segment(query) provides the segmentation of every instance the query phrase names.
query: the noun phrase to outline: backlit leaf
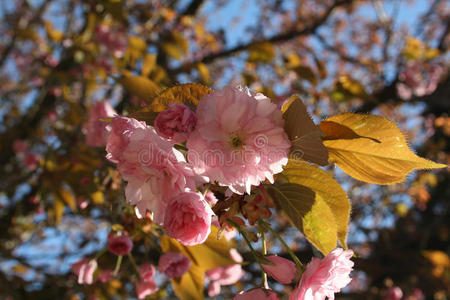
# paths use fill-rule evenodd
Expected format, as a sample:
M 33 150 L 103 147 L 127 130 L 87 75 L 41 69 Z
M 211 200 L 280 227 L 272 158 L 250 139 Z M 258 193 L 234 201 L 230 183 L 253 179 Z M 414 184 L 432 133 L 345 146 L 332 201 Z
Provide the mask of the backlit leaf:
M 384 184 L 389 184 L 403 181 L 408 173 L 416 169 L 424 169 L 441 168 L 446 167 L 446 165 L 435 163 L 420 157 L 413 153 L 409 148 L 405 138 L 401 132 L 394 123 L 384 118 L 378 116 L 361 114 L 345 113 L 327 119 L 318 126 L 326 133 L 324 144 L 328 149 L 330 157 L 330 161 L 335 163 L 349 175 L 359 180 L 371 183 Z
M 158 93 L 160 89 L 153 81 L 145 77 L 141 76 L 135 76 L 125 73 L 119 80 L 119 81 L 129 93 L 134 95 L 138 97 L 147 103 L 151 103 L 153 99 Z
M 325 255 L 335 248 L 337 244 L 337 228 L 335 219 L 331 210 L 319 193 L 316 193 L 307 187 L 293 183 L 285 183 L 278 186 L 268 186 L 268 191 L 286 214 L 290 220 L 305 236 L 315 247 Z
M 55 29 L 54 28 L 51 22 L 47 21 L 46 23 L 45 21 L 45 27 L 47 34 L 47 35 L 52 41 L 57 42 L 61 41 L 63 38 L 63 34 L 62 32 Z
M 181 244 L 177 241 L 167 236 L 161 236 L 160 243 L 163 252 L 173 251 L 182 253 L 191 260 L 191 266 L 188 272 L 179 278 L 175 278 L 171 280 L 176 295 L 182 300 L 204 299 L 203 291 L 204 277 L 205 270 L 236 263 L 230 257 L 229 252 L 231 245 L 224 237 L 217 239 L 217 228 L 213 226 L 211 228 L 211 232 L 204 244 L 189 247 Z
M 146 54 L 143 59 L 141 72 L 142 76 L 146 77 L 151 73 L 154 68 L 156 64 L 156 58 L 157 58 L 156 54 Z
M 300 158 L 323 166 L 328 164 L 328 152 L 321 139 L 321 131 L 314 123 L 308 113 L 306 107 L 297 95 L 293 95 L 286 104 L 282 107 L 283 117 L 285 120 L 285 130 L 289 137 L 292 144 L 291 155 L 296 158 Z
M 287 178 L 290 183 L 294 183 L 308 188 L 318 195 L 326 204 L 330 209 L 333 215 L 336 225 L 338 239 L 342 246 L 346 246 L 346 239 L 348 231 L 348 226 L 350 215 L 350 210 L 351 206 L 346 194 L 338 182 L 335 181 L 329 173 L 315 166 L 299 160 L 292 160 L 285 166 L 282 174 Z

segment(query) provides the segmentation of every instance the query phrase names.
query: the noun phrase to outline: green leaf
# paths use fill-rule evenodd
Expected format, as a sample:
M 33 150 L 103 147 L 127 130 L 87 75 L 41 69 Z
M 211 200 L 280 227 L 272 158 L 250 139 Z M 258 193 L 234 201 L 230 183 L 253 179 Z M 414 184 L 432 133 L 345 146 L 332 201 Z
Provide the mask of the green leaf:
M 350 215 L 351 205 L 344 190 L 342 188 L 339 183 L 335 181 L 329 173 L 315 166 L 302 161 L 291 159 L 288 164 L 284 167 L 283 175 L 287 178 L 290 183 L 295 183 L 310 189 L 312 191 L 322 199 L 330 209 L 333 215 L 336 226 L 338 240 L 343 247 L 346 247 L 346 239 L 348 231 L 348 226 Z
M 345 172 L 351 176 L 359 180 L 371 183 L 382 184 L 389 184 L 403 181 L 408 173 L 416 169 L 422 169 L 443 168 L 448 166 L 442 164 L 438 164 L 420 157 L 413 153 L 409 148 L 405 138 L 396 125 L 392 122 L 379 116 L 361 114 L 345 113 L 327 119 L 319 125 L 322 130 L 326 134 L 324 138 L 324 144 L 328 149 L 330 156 L 330 161 L 335 163 Z
M 284 104 L 282 109 L 283 113 L 283 117 L 285 120 L 285 130 L 289 137 L 292 143 L 291 156 L 300 159 L 300 158 L 323 166 L 328 164 L 328 151 L 323 144 L 321 137 L 321 130 L 314 123 L 308 113 L 305 106 L 298 95 L 293 95 L 286 104 Z

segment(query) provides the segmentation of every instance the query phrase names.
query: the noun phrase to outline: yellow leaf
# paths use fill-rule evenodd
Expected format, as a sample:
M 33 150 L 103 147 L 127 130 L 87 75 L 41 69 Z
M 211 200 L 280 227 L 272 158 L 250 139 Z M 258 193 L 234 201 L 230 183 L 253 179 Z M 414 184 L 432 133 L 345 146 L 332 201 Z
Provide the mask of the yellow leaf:
M 329 149 L 330 161 L 336 163 L 345 172 L 351 176 L 359 180 L 371 183 L 382 184 L 389 184 L 403 181 L 408 173 L 416 169 L 424 169 L 441 168 L 446 167 L 446 165 L 435 163 L 415 155 L 409 148 L 405 138 L 401 132 L 394 123 L 384 118 L 378 116 L 361 114 L 345 113 L 327 119 L 318 126 L 326 133 L 323 144 Z
M 128 41 L 129 47 L 139 52 L 145 52 L 146 50 L 146 43 L 142 38 L 134 36 L 130 36 L 129 38 L 128 36 Z
M 72 193 L 69 191 L 63 188 L 60 188 L 57 193 L 58 197 L 60 197 L 62 201 L 70 207 L 72 211 L 75 211 L 77 208 L 76 200 Z
M 158 93 L 160 89 L 153 81 L 145 77 L 141 76 L 134 76 L 125 72 L 124 74 L 119 80 L 119 81 L 129 93 L 135 95 L 147 103 L 151 103 L 153 99 Z
M 188 42 L 180 33 L 176 32 L 172 32 L 172 33 L 168 40 L 162 43 L 161 45 L 163 50 L 170 56 L 176 59 L 181 59 L 188 51 L 189 46 Z
M 288 217 L 291 222 L 296 226 L 315 247 L 325 255 L 334 249 L 337 244 L 337 229 L 333 214 L 330 208 L 319 194 L 304 186 L 293 183 L 285 183 L 278 186 L 268 186 L 268 191 Z
M 16 273 L 23 274 L 24 274 L 28 272 L 28 268 L 25 266 L 21 264 L 18 264 L 14 266 L 13 265 L 12 270 L 15 271 Z
M 282 107 L 283 117 L 285 120 L 285 130 L 291 141 L 292 145 L 291 156 L 309 161 L 323 166 L 328 164 L 328 152 L 321 139 L 321 131 L 314 123 L 307 112 L 306 107 L 297 95 L 293 95 L 286 104 Z
M 220 266 L 230 265 L 235 263 L 230 257 L 229 251 L 231 247 L 230 243 L 226 239 L 223 235 L 218 240 L 218 231 L 217 227 L 213 226 L 211 228 L 211 233 L 208 238 L 203 244 L 192 246 L 186 247 L 187 250 L 196 263 L 203 269 L 206 270 L 213 269 Z
M 149 76 L 149 75 L 152 71 L 154 68 L 156 64 L 156 58 L 157 58 L 156 54 L 146 54 L 143 59 L 142 66 L 141 75 L 145 77 Z
M 104 202 L 104 196 L 102 191 L 97 191 L 93 193 L 92 192 L 91 197 L 92 199 L 94 204 L 103 204 Z
M 290 183 L 294 183 L 308 188 L 319 196 L 320 196 L 332 212 L 336 225 L 338 239 L 342 246 L 346 248 L 346 241 L 348 230 L 348 226 L 351 206 L 346 194 L 338 182 L 335 181 L 329 173 L 315 166 L 302 161 L 291 159 L 284 168 L 282 175 L 286 176 L 286 177 Z
M 204 244 L 189 247 L 181 244 L 177 241 L 167 236 L 161 236 L 160 243 L 163 252 L 173 251 L 182 253 L 191 260 L 191 266 L 188 272 L 179 278 L 172 279 L 171 282 L 174 288 L 176 295 L 182 300 L 192 300 L 196 299 L 200 300 L 204 299 L 203 291 L 204 279 L 204 274 L 206 270 L 236 263 L 230 258 L 229 251 L 231 246 L 225 238 L 217 239 L 217 235 L 218 229 L 212 225 L 211 232 Z
M 275 55 L 275 52 L 271 43 L 267 42 L 260 42 L 262 43 L 257 43 L 253 45 L 249 48 L 249 56 L 248 60 L 254 62 L 270 62 L 274 59 Z
M 212 92 L 209 88 L 199 84 L 182 84 L 167 89 L 165 90 L 157 96 L 150 106 L 154 112 L 160 112 L 166 109 L 169 103 L 176 103 L 188 105 L 192 106 L 196 106 L 200 100 L 203 96 Z
M 197 69 L 203 82 L 206 84 L 208 84 L 210 80 L 210 73 L 208 67 L 203 63 L 198 63 L 197 65 Z
M 46 21 L 45 24 L 45 30 L 46 28 L 47 35 L 52 41 L 57 42 L 61 41 L 63 38 L 63 33 L 60 31 L 54 29 L 52 23 L 48 21 Z
M 61 220 L 64 213 L 65 206 L 64 202 L 57 197 L 55 197 L 53 207 L 54 213 L 54 217 L 55 223 L 59 223 Z
M 422 58 L 425 54 L 426 48 L 422 41 L 416 38 L 412 37 L 409 37 L 406 39 L 406 43 L 402 51 L 402 54 L 408 59 L 412 60 L 416 60 Z

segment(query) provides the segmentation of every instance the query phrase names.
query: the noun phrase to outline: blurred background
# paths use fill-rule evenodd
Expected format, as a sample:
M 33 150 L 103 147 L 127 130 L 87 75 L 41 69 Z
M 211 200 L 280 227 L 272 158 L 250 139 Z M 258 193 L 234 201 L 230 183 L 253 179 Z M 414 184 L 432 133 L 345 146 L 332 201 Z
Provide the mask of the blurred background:
M 192 82 L 220 88 L 226 85 L 245 85 L 279 102 L 295 93 L 300 94 L 316 122 L 332 115 L 349 111 L 382 115 L 398 124 L 416 154 L 449 165 L 450 107 L 450 2 L 443 0 L 178 0 L 0 0 L 0 299 L 127 299 L 135 297 L 134 287 L 126 273 L 127 265 L 116 279 L 91 285 L 78 285 L 76 277 L 70 270 L 72 264 L 105 248 L 107 235 L 114 226 L 123 226 L 134 235 L 136 261 L 150 259 L 151 247 L 145 236 L 145 221 L 135 219 L 132 208 L 125 203 L 122 181 L 114 166 L 105 160 L 105 148 L 88 146 L 83 130 L 93 103 L 107 99 L 118 113 L 125 115 L 145 106 L 152 94 L 151 84 L 163 87 Z M 450 299 L 450 218 L 449 211 L 450 185 L 448 169 L 433 171 L 415 171 L 403 183 L 387 186 L 365 184 L 352 179 L 337 168 L 328 167 L 347 192 L 353 206 L 348 241 L 356 253 L 353 280 L 338 299 Z M 309 261 L 313 251 L 295 228 L 280 214 L 273 214 L 271 220 L 303 261 Z M 221 299 L 230 299 L 240 289 L 259 283 L 260 275 L 253 263 L 244 267 L 247 273 L 238 285 L 223 287 Z M 143 89 L 137 89 L 120 79 L 123 74 L 139 75 L 150 83 Z M 103 268 L 114 268 L 115 258 L 107 253 L 98 264 Z M 174 299 L 173 292 L 168 286 L 162 294 L 153 295 L 152 299 Z M 293 288 L 270 283 L 276 291 L 286 294 Z M 247 260 L 252 258 L 243 244 L 238 250 Z M 269 239 L 270 247 L 279 247 L 273 239 Z

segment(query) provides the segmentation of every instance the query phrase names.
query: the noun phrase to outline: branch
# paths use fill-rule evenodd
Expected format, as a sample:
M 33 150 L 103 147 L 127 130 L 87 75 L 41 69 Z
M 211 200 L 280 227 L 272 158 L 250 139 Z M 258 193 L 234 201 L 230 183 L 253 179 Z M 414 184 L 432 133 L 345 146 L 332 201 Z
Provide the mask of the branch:
M 284 42 L 288 41 L 292 39 L 300 36 L 304 36 L 314 34 L 319 27 L 325 23 L 336 7 L 337 8 L 346 5 L 351 4 L 354 0 L 336 0 L 327 10 L 323 15 L 308 26 L 300 30 L 296 29 L 265 39 L 250 42 L 246 44 L 242 44 L 230 49 L 215 53 L 209 54 L 198 60 L 186 63 L 180 67 L 173 69 L 168 72 L 171 74 L 176 74 L 188 71 L 194 66 L 199 63 L 209 63 L 217 59 L 233 55 L 234 54 L 246 50 L 255 45 L 260 43 L 267 42 L 271 43 Z

